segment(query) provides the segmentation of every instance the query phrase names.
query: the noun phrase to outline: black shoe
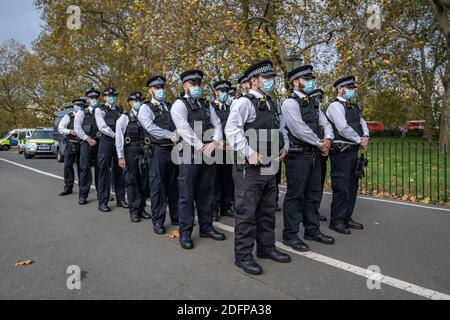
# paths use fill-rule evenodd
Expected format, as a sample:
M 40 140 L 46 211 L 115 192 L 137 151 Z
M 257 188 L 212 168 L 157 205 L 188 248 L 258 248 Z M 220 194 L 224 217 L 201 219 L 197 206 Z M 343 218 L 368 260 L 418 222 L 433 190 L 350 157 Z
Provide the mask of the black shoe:
M 356 222 L 351 219 L 349 220 L 344 224 L 350 229 L 363 230 L 364 228 L 363 224 L 359 223 Z
M 87 202 L 86 198 L 80 198 L 79 201 L 79 205 L 86 205 L 87 203 Z
M 252 259 L 253 260 L 239 261 L 235 261 L 235 265 L 240 268 L 245 272 L 249 274 L 255 275 L 259 275 L 263 273 L 263 271 L 260 265 L 259 265 Z
M 118 200 L 117 203 L 117 207 L 125 208 L 129 208 L 128 203 L 124 200 Z
M 133 215 L 135 214 L 131 215 L 130 216 L 130 221 L 133 223 L 139 223 L 141 222 L 141 218 L 137 215 Z
M 347 235 L 351 234 L 351 231 L 346 227 L 347 226 L 343 224 L 340 224 L 336 225 L 330 225 L 329 227 L 330 229 L 335 231 L 336 232 Z
M 157 234 L 162 235 L 166 233 L 166 230 L 164 226 L 159 224 L 155 224 L 157 225 L 154 225 L 154 232 Z
M 291 260 L 290 256 L 277 250 L 275 250 L 268 254 L 257 254 L 257 257 L 263 259 L 269 259 L 273 260 L 277 262 L 284 263 L 289 263 Z
M 152 218 L 153 217 L 146 212 L 145 211 L 144 209 L 142 212 L 141 210 L 140 217 L 141 218 L 145 220 L 148 220 Z
M 327 236 L 319 232 L 318 234 L 310 236 L 311 235 L 305 235 L 304 240 L 316 241 L 323 244 L 331 245 L 335 243 L 335 239 L 333 237 Z
M 318 216 L 318 220 L 322 222 L 326 222 L 327 220 L 328 219 L 324 216 L 319 214 Z
M 63 192 L 59 193 L 59 196 L 64 196 L 72 194 L 74 192 L 71 190 L 64 190 Z
M 181 236 L 179 240 L 181 248 L 188 250 L 193 249 L 194 245 L 193 246 L 193 242 L 190 236 Z
M 179 226 L 179 221 L 177 220 L 172 220 L 171 223 L 172 226 Z
M 210 238 L 214 240 L 221 241 L 225 240 L 225 238 L 226 238 L 224 234 L 216 231 L 217 230 L 212 229 L 211 231 L 204 233 L 200 233 L 200 237 L 205 238 Z
M 108 212 L 112 211 L 111 210 L 107 205 L 101 204 L 100 206 L 99 204 L 98 210 L 105 213 Z
M 306 252 L 310 251 L 310 250 L 309 246 L 299 239 L 296 239 L 292 240 L 288 240 L 290 241 L 284 240 L 283 239 L 283 244 L 290 247 L 295 250 L 301 252 Z
M 232 209 L 222 209 L 221 211 L 221 215 L 223 216 L 230 217 L 234 217 L 234 213 Z

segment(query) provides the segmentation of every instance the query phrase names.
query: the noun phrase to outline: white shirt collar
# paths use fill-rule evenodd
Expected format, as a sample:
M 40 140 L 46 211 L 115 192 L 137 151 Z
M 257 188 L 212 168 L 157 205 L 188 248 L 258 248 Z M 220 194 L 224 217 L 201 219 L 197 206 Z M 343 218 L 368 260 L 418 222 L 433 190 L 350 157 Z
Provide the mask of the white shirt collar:
M 252 89 L 250 89 L 249 91 L 249 95 L 250 94 L 254 95 L 257 99 L 263 98 L 265 96 L 263 95 L 257 91 L 256 91 Z
M 344 102 L 348 102 L 347 101 L 345 98 L 338 96 L 337 99 Z
M 138 114 L 139 113 L 132 108 L 131 110 L 136 117 Z
M 307 96 L 302 92 L 294 90 L 294 93 L 301 98 L 303 98 Z

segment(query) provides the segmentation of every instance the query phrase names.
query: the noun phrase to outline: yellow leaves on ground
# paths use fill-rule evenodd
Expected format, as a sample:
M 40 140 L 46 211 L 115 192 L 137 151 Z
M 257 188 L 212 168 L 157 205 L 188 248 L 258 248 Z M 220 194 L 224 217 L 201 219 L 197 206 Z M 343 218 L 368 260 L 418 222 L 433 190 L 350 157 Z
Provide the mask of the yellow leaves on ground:
M 175 230 L 171 232 L 166 236 L 169 238 L 173 239 L 178 238 L 180 237 L 179 232 L 178 230 Z
M 27 266 L 32 264 L 34 262 L 31 260 L 17 260 L 15 264 L 16 267 L 23 266 Z

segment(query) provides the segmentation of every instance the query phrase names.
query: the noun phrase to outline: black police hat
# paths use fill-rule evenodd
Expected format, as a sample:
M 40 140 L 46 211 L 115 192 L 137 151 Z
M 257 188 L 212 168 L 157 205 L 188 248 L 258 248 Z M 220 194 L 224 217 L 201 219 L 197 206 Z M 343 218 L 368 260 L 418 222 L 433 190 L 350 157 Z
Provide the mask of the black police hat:
M 137 91 L 132 93 L 128 96 L 128 97 L 127 101 L 138 100 L 142 100 L 140 101 L 144 100 L 144 97 L 142 93 Z
M 231 88 L 232 84 L 230 81 L 226 80 L 222 80 L 215 82 L 213 85 L 214 90 L 229 90 Z
M 91 98 L 96 98 L 100 97 L 100 92 L 98 90 L 93 87 L 89 89 L 86 93 L 86 97 Z
M 288 77 L 291 82 L 299 78 L 315 78 L 312 72 L 313 72 L 313 66 L 311 65 L 304 65 L 292 70 L 288 73 Z
M 180 78 L 183 83 L 184 83 L 188 81 L 199 81 L 203 80 L 204 76 L 204 74 L 202 71 L 196 70 L 188 70 L 184 72 L 180 75 Z
M 151 78 L 147 81 L 146 86 L 150 88 L 151 87 L 165 86 L 166 84 L 166 78 L 158 75 Z
M 247 74 L 245 73 L 238 79 L 238 83 L 241 85 L 246 82 L 250 80 L 247 78 Z
M 72 101 L 72 103 L 75 107 L 75 105 L 84 107 L 87 106 L 87 102 L 86 98 L 82 97 L 77 99 L 76 99 Z
M 104 89 L 103 96 L 117 96 L 118 94 L 115 89 L 116 88 L 108 87 Z
M 273 70 L 273 63 L 269 60 L 264 60 L 250 66 L 245 73 L 247 79 L 249 80 L 254 77 L 260 76 L 269 77 L 274 77 L 277 75 L 276 74 Z
M 342 87 L 353 88 L 357 88 L 356 83 L 355 77 L 353 76 L 349 76 L 338 79 L 333 86 L 337 89 Z

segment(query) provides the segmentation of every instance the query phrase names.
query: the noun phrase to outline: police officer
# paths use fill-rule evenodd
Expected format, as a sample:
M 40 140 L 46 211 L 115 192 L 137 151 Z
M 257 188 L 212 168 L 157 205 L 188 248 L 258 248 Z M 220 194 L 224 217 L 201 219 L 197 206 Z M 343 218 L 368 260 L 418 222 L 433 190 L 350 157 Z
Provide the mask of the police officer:
M 113 179 L 117 202 L 117 207 L 128 208 L 125 198 L 124 179 L 122 169 L 118 166 L 118 162 L 115 147 L 115 138 L 116 122 L 123 112 L 120 108 L 116 106 L 117 97 L 117 93 L 115 89 L 109 87 L 104 90 L 103 95 L 105 100 L 105 104 L 95 110 L 95 118 L 97 126 L 101 135 L 99 140 L 97 164 L 98 176 L 98 187 L 97 191 L 98 203 L 98 209 L 102 212 L 107 212 L 111 211 L 108 202 L 110 198 L 111 186 L 111 180 Z
M 73 187 L 75 176 L 73 166 L 76 163 L 78 179 L 80 174 L 80 165 L 79 161 L 80 149 L 80 144 L 81 140 L 78 138 L 74 129 L 74 123 L 75 115 L 79 110 L 83 110 L 86 103 L 85 99 L 80 98 L 72 101 L 72 111 L 66 114 L 61 120 L 58 127 L 58 132 L 65 137 L 66 144 L 64 151 L 64 190 L 58 195 L 65 196 L 73 193 Z
M 233 217 L 234 215 L 232 209 L 234 189 L 232 177 L 232 161 L 229 156 L 229 152 L 223 151 L 220 158 L 220 163 L 216 164 L 215 189 L 214 188 L 215 196 L 213 207 L 214 221 L 219 221 L 219 214 L 223 216 Z M 224 130 L 230 111 L 230 105 L 228 104 L 229 98 L 228 92 L 231 88 L 231 82 L 226 80 L 220 80 L 213 84 L 216 99 L 210 103 L 215 111 L 221 122 L 222 130 Z
M 80 152 L 80 170 L 79 193 L 79 205 L 87 205 L 87 199 L 92 183 L 92 172 L 91 167 L 94 166 L 95 170 L 95 185 L 98 189 L 98 172 L 96 164 L 98 148 L 98 141 L 99 133 L 95 118 L 95 110 L 99 105 L 100 92 L 93 87 L 86 92 L 86 96 L 88 99 L 88 107 L 83 110 L 80 110 L 76 113 L 74 121 L 74 129 L 77 135 L 81 139 Z
M 333 194 L 331 209 L 331 214 L 330 229 L 343 234 L 351 234 L 350 229 L 364 229 L 363 225 L 354 221 L 352 217 L 357 196 L 359 178 L 355 174 L 358 158 L 358 152 L 360 148 L 367 148 L 369 141 L 369 131 L 366 123 L 361 115 L 361 110 L 356 101 L 356 85 L 354 76 L 349 76 L 337 80 L 334 84 L 334 87 L 337 91 L 337 99 L 331 103 L 326 112 L 328 118 L 333 128 L 335 138 L 330 152 L 331 166 L 331 175 Z
M 148 182 L 148 161 L 150 144 L 150 140 L 146 137 L 145 132 L 138 119 L 138 114 L 142 104 L 143 96 L 141 92 L 134 92 L 129 95 L 127 100 L 132 109 L 129 112 L 122 114 L 116 123 L 116 130 L 115 141 L 119 167 L 125 170 L 125 180 L 126 190 L 129 202 L 130 221 L 136 223 L 141 222 L 141 218 L 148 219 L 151 217 L 145 213 L 146 189 L 146 185 Z
M 248 79 L 251 85 L 248 94 L 238 99 L 232 107 L 225 130 L 227 141 L 232 148 L 240 155 L 246 158 L 246 164 L 241 163 L 233 165 L 233 176 L 235 184 L 235 264 L 246 272 L 257 275 L 262 273 L 262 268 L 254 259 L 252 254 L 255 240 L 257 244 L 257 257 L 264 259 L 271 259 L 275 261 L 285 263 L 290 262 L 290 256 L 277 250 L 275 246 L 275 216 L 277 191 L 276 182 L 276 170 L 272 168 L 264 168 L 269 165 L 263 159 L 264 149 L 271 150 L 276 143 L 272 138 L 271 132 L 279 132 L 279 112 L 269 95 L 275 88 L 275 75 L 272 62 L 268 61 L 262 61 L 253 65 L 246 71 L 244 78 Z M 285 150 L 276 150 L 276 154 L 268 153 L 267 156 L 272 159 L 282 160 L 286 154 Z M 250 130 L 257 132 L 255 141 L 248 140 L 244 134 Z
M 318 209 L 322 194 L 321 177 L 322 177 L 320 156 L 328 154 L 333 136 L 332 129 L 316 100 L 308 96 L 315 88 L 315 78 L 312 72 L 314 68 L 310 65 L 305 65 L 290 71 L 288 75 L 293 91 L 290 97 L 284 101 L 281 108 L 289 141 L 289 153 L 285 159 L 287 183 L 287 190 L 285 195 L 283 212 L 284 218 L 283 243 L 298 251 L 309 251 L 309 247 L 298 237 L 300 221 L 302 221 L 305 228 L 304 238 L 326 244 L 334 244 L 334 239 L 321 233 L 318 213 Z M 322 137 L 320 126 L 324 128 L 326 137 Z
M 172 225 L 178 225 L 178 191 L 177 178 L 178 168 L 171 160 L 171 152 L 175 144 L 178 140 L 170 112 L 171 105 L 165 101 L 166 93 L 166 81 L 165 77 L 159 75 L 148 79 L 147 84 L 151 100 L 144 103 L 139 111 L 138 118 L 152 144 L 152 154 L 149 165 L 149 182 L 151 195 L 152 217 L 155 234 L 165 234 L 166 230 L 164 225 L 166 216 L 166 210 L 168 205 Z
M 171 114 L 178 133 L 183 139 L 182 161 L 179 167 L 179 176 L 178 180 L 179 192 L 179 208 L 180 236 L 179 240 L 182 248 L 187 249 L 193 249 L 193 242 L 191 237 L 194 225 L 194 201 L 197 210 L 200 232 L 200 237 L 206 237 L 216 240 L 225 240 L 225 235 L 213 229 L 213 193 L 215 168 L 213 164 L 207 164 L 203 156 L 212 157 L 216 148 L 222 141 L 222 128 L 218 117 L 214 109 L 206 103 L 202 96 L 201 84 L 204 76 L 203 72 L 196 70 L 188 70 L 181 74 L 184 94 L 177 99 L 171 109 Z M 212 137 L 205 134 L 213 127 L 213 133 Z

